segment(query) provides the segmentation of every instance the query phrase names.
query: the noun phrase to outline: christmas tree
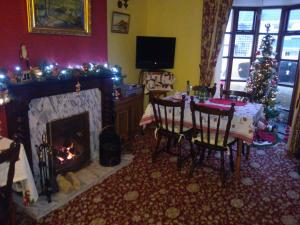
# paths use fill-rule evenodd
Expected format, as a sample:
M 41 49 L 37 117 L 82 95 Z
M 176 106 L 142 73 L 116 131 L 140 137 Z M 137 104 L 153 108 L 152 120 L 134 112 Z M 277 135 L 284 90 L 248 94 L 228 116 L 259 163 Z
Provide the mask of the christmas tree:
M 264 110 L 266 118 L 272 118 L 277 117 L 279 113 L 275 107 L 276 103 L 277 85 L 278 81 L 277 66 L 277 62 L 275 59 L 275 54 L 272 46 L 275 40 L 269 32 L 270 24 L 265 25 L 267 30 L 267 34 L 263 38 L 259 50 L 256 54 L 257 56 L 256 60 L 252 64 L 250 70 L 250 75 L 247 81 L 246 91 L 252 95 L 255 102 L 262 103 L 264 106 Z

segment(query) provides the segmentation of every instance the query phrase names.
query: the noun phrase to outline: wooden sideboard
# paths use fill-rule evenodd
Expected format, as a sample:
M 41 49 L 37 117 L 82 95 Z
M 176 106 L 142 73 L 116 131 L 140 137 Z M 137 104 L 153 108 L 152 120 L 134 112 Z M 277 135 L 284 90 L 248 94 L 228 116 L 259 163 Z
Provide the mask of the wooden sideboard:
M 115 100 L 115 122 L 116 130 L 119 136 L 125 141 L 126 141 L 134 137 L 134 135 L 138 132 L 139 128 L 139 122 L 143 114 L 143 100 L 144 94 L 142 93 L 144 92 L 133 95 L 134 96 L 123 97 L 117 100 Z

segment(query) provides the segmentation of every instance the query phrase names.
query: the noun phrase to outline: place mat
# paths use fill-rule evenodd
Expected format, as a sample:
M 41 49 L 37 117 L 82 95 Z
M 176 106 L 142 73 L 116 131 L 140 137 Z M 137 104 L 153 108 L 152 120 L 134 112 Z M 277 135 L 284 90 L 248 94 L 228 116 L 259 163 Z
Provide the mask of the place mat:
M 214 109 L 226 110 L 230 110 L 231 107 L 225 106 L 216 105 L 204 103 L 198 103 L 195 105 L 208 107 Z
M 209 101 L 216 104 L 231 105 L 231 103 L 234 103 L 236 107 L 237 106 L 244 106 L 248 103 L 241 101 L 239 101 L 227 99 L 213 98 L 214 99 L 209 99 Z

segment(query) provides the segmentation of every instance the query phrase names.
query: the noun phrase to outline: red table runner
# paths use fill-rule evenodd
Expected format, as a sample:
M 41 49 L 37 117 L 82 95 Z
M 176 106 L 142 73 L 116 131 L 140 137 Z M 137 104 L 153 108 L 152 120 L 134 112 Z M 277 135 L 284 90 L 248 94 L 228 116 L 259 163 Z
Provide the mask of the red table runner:
M 244 106 L 248 103 L 242 102 L 244 101 L 239 101 L 227 99 L 213 98 L 214 99 L 209 99 L 209 101 L 216 104 L 231 105 L 231 103 L 235 103 L 235 106 Z
M 197 103 L 197 105 L 202 106 L 203 106 L 215 109 L 225 110 L 229 110 L 231 108 L 227 106 L 213 105 L 214 104 L 201 103 Z

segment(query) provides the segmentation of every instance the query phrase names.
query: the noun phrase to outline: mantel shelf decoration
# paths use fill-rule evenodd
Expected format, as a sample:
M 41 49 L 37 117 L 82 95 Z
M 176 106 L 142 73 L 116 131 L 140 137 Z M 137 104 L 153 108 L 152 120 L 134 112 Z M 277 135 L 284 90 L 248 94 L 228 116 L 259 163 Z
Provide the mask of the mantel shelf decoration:
M 37 67 L 30 68 L 29 73 L 30 79 L 24 79 L 22 70 L 20 66 L 16 66 L 14 72 L 6 69 L 0 69 L 0 90 L 5 91 L 10 84 L 16 85 L 20 85 L 25 84 L 31 82 L 46 82 L 50 80 L 65 80 L 83 77 L 111 76 L 115 83 L 116 82 L 123 78 L 122 77 L 121 67 L 117 65 L 113 65 L 92 63 L 84 63 L 81 65 L 69 66 L 66 68 L 60 68 L 58 63 L 44 63 Z

